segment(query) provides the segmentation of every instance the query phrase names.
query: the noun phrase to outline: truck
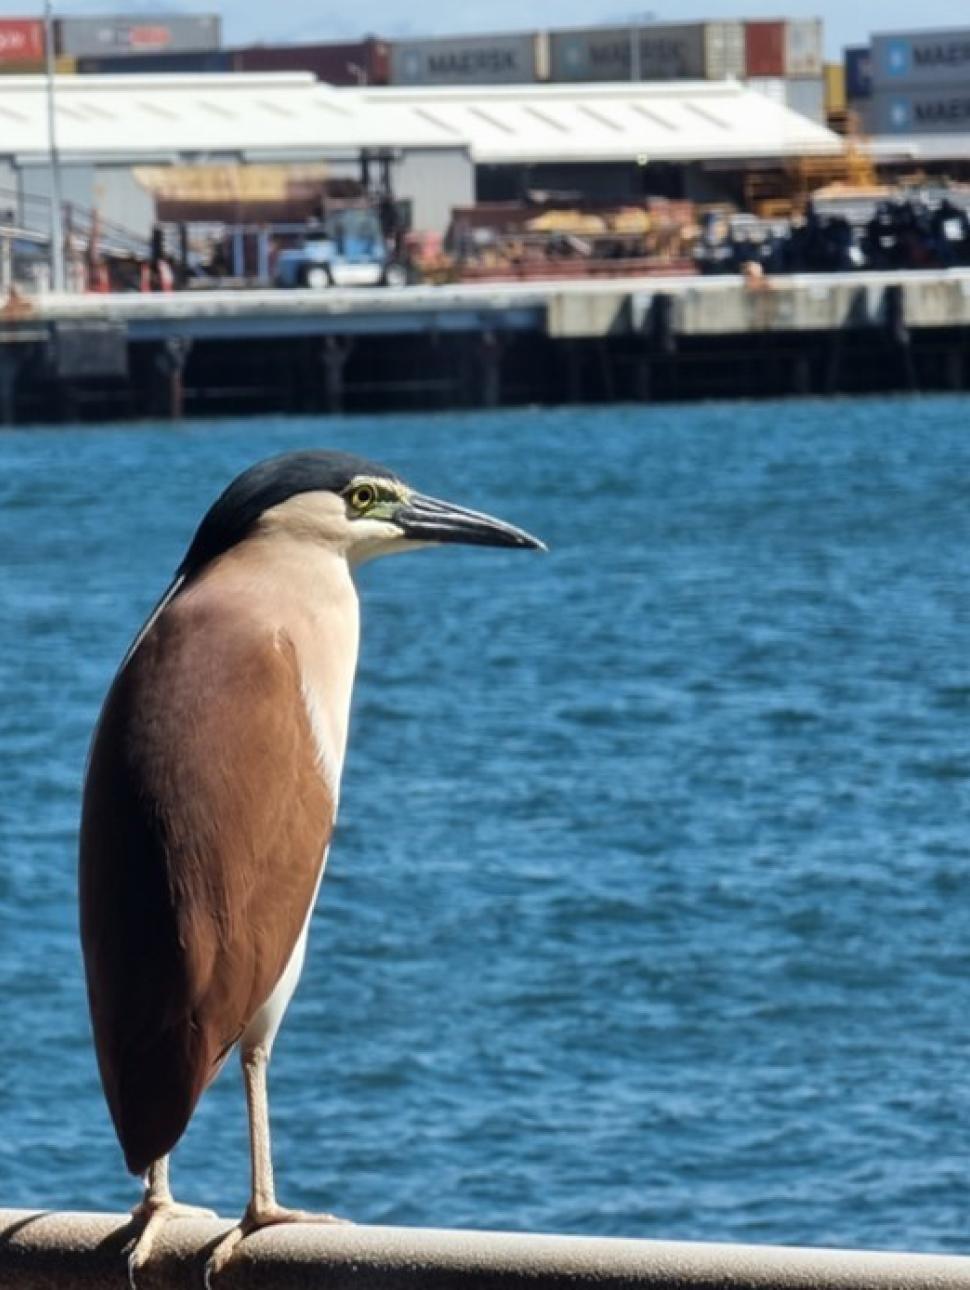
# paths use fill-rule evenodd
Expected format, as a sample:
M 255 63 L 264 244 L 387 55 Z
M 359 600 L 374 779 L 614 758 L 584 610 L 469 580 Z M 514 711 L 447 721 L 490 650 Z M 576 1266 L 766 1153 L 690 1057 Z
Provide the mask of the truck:
M 276 255 L 273 279 L 278 287 L 324 289 L 331 287 L 360 286 L 402 287 L 408 282 L 406 266 L 393 258 L 384 235 L 378 213 L 372 206 L 346 207 L 331 210 L 309 224 L 300 245 L 280 250 Z

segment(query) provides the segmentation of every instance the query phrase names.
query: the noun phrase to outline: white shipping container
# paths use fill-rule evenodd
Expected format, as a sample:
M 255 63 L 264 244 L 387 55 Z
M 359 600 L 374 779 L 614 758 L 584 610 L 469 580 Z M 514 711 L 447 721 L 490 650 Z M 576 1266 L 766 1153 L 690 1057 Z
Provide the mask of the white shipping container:
M 704 24 L 705 32 L 705 79 L 742 78 L 745 71 L 745 47 L 744 26 L 742 22 L 713 22 Z
M 785 71 L 787 77 L 820 77 L 824 75 L 823 27 L 821 18 L 807 20 L 789 20 L 785 25 Z
M 812 78 L 787 78 L 784 83 L 785 87 L 785 102 L 788 107 L 818 124 L 826 125 L 825 96 L 825 84 L 824 77 L 814 77 Z

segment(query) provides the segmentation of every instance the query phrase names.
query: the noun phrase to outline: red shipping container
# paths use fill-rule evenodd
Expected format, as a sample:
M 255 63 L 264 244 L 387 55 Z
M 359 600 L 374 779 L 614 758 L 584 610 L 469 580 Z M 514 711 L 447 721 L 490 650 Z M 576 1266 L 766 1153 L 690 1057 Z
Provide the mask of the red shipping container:
M 781 77 L 786 75 L 786 21 L 746 21 L 745 26 L 745 64 L 747 77 Z
M 0 19 L 0 64 L 9 64 L 23 62 L 34 62 L 45 59 L 44 25 L 41 21 L 26 19 Z
M 243 72 L 302 71 L 311 72 L 318 80 L 341 86 L 349 86 L 361 84 L 387 85 L 389 76 L 389 46 L 385 41 L 366 37 L 363 41 L 347 43 L 265 46 L 261 45 L 237 49 L 235 53 L 236 70 Z

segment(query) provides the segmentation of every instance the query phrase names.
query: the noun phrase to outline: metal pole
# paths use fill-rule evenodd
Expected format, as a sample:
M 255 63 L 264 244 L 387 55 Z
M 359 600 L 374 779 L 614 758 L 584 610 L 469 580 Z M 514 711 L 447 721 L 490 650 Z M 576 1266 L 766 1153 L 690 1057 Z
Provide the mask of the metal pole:
M 62 202 L 61 181 L 56 134 L 55 62 L 51 0 L 45 0 L 44 12 L 50 174 L 50 253 L 53 291 L 62 293 L 66 288 L 64 257 L 64 242 L 62 220 Z
M 631 14 L 631 20 L 635 25 L 631 26 L 629 31 L 630 49 L 630 81 L 640 81 L 642 77 L 641 29 L 644 24 L 655 22 L 655 15 L 652 10 Z
M 12 233 L 2 232 L 0 236 L 0 296 L 5 296 L 12 286 Z

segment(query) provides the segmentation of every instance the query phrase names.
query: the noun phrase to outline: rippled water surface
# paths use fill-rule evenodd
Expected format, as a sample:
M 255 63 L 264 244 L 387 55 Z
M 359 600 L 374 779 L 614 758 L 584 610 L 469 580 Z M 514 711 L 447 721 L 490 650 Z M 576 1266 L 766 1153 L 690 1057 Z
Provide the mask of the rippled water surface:
M 343 446 L 394 465 L 420 487 L 500 514 L 546 537 L 549 556 L 451 549 L 373 565 L 361 577 L 364 636 L 340 824 L 313 927 L 307 969 L 274 1054 L 271 1088 L 280 1199 L 373 1222 L 966 1250 L 970 1163 L 970 402 L 945 399 L 542 411 L 375 420 L 293 420 L 7 433 L 0 438 L 0 1029 L 0 1204 L 120 1209 L 136 1196 L 109 1126 L 90 1045 L 75 924 L 76 827 L 85 747 L 106 685 L 134 630 L 167 580 L 203 510 L 232 474 L 255 458 L 295 446 Z M 233 1213 L 245 1204 L 248 1171 L 240 1080 L 232 1063 L 206 1097 L 173 1161 L 173 1182 L 184 1197 Z

